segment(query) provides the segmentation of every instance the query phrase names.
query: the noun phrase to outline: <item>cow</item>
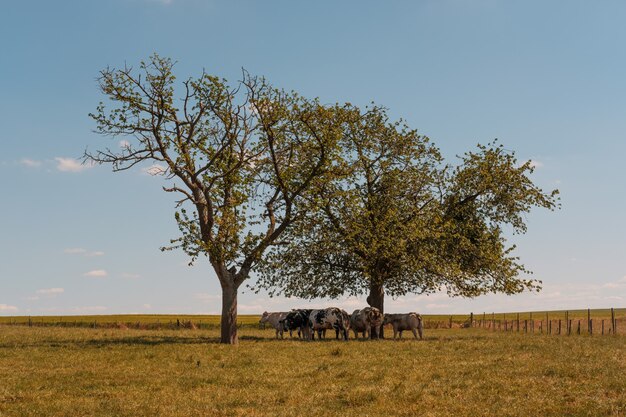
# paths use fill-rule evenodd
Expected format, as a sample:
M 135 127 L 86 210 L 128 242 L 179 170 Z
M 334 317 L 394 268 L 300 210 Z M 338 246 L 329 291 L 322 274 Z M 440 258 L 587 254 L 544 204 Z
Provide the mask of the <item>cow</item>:
M 283 338 L 284 325 L 283 327 L 282 322 L 288 314 L 287 312 L 270 312 L 264 311 L 259 322 L 262 323 L 269 323 L 276 331 L 276 339 L 277 337 Z
M 423 324 L 422 317 L 418 314 L 414 312 L 403 314 L 385 314 L 383 322 L 384 325 L 391 324 L 393 328 L 394 336 L 394 341 L 398 332 L 401 340 L 403 330 L 410 330 L 413 332 L 415 339 L 419 339 L 417 334 L 419 331 L 419 338 L 423 339 Z
M 353 312 L 350 318 L 350 326 L 356 338 L 358 338 L 359 333 L 363 333 L 363 338 L 374 338 L 378 339 L 379 337 L 380 328 L 383 322 L 383 315 L 380 310 L 374 307 L 366 307 L 366 308 L 359 310 L 358 309 Z
M 298 336 L 302 333 L 305 339 L 310 339 L 310 325 L 309 316 L 312 310 L 310 309 L 295 309 L 288 313 L 285 318 L 280 321 L 283 331 L 289 331 L 291 336 L 293 331 L 294 330 L 298 329 Z
M 344 340 L 348 340 L 348 332 L 350 328 L 350 317 L 347 312 L 338 308 L 332 307 L 326 309 L 312 310 L 309 315 L 309 319 L 311 330 L 309 337 L 310 339 L 314 339 L 314 332 L 317 331 L 320 339 L 324 330 L 329 329 L 335 329 L 337 340 L 339 337 L 340 331 Z

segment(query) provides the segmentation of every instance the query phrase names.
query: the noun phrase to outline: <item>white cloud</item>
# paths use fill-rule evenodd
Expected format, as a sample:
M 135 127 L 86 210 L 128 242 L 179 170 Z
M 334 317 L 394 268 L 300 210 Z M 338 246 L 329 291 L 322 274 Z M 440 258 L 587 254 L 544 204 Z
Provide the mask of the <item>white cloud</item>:
M 36 301 L 40 299 L 40 297 L 38 296 L 28 296 L 30 297 L 25 297 L 24 300 L 31 301 Z
M 424 306 L 428 309 L 448 309 L 450 306 L 450 304 L 432 303 L 428 304 L 427 304 Z
M 107 310 L 107 307 L 101 306 L 86 306 L 82 307 L 75 307 L 70 309 L 69 311 L 73 313 L 88 313 L 99 312 Z
M 263 305 L 259 304 L 238 304 L 237 308 L 240 313 L 245 314 L 257 314 L 260 312 L 264 311 L 263 309 Z
M 119 147 L 123 149 L 129 149 L 130 147 L 130 142 L 129 142 L 126 140 L 121 140 L 119 143 Z
M 37 294 L 48 295 L 54 296 L 59 294 L 64 293 L 64 288 L 49 288 L 47 289 L 40 289 L 36 291 Z
M 142 171 L 145 175 L 146 174 L 153 176 L 165 175 L 167 170 L 165 166 L 158 164 L 154 164 L 149 167 L 143 168 Z
M 140 276 L 139 274 L 127 273 L 126 272 L 121 274 L 121 277 L 127 279 L 136 279 L 140 278 Z
M 14 312 L 18 311 L 18 309 L 17 307 L 5 304 L 0 304 L 0 311 Z
M 98 270 L 94 270 L 84 273 L 83 276 L 90 277 L 97 277 L 95 278 L 105 277 L 107 276 L 107 272 L 104 270 L 100 269 Z
M 36 168 L 41 166 L 41 161 L 33 160 L 28 158 L 24 158 L 19 161 L 19 163 L 22 165 L 31 168 Z
M 56 157 L 54 158 L 57 162 L 57 170 L 64 172 L 80 172 L 86 169 L 92 168 L 95 165 L 92 163 L 83 163 L 73 158 Z
M 204 302 L 216 301 L 221 300 L 221 296 L 219 295 L 214 295 L 206 293 L 195 293 L 193 298 L 200 300 Z
M 146 309 L 151 309 L 152 307 L 151 305 L 146 303 L 147 304 L 143 304 L 143 308 Z
M 68 248 L 64 250 L 64 253 L 69 254 L 78 254 L 83 255 L 87 257 L 103 256 L 105 253 L 102 251 L 96 251 L 88 252 L 86 249 L 82 248 Z
M 64 249 L 64 253 L 69 254 L 83 254 L 87 252 L 86 249 L 80 248 L 66 248 L 68 249 Z

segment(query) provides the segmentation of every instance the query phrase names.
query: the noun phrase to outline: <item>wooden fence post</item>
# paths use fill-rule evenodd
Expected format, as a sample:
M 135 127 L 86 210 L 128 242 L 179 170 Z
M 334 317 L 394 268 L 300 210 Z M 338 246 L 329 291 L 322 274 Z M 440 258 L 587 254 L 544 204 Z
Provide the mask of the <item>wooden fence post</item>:
M 558 322 L 558 335 L 561 335 L 561 319 L 559 319 Z
M 592 333 L 590 311 L 589 307 L 588 309 L 587 322 L 587 326 L 588 334 L 590 334 Z
M 519 313 L 517 313 L 517 332 L 521 331 L 520 330 L 520 322 Z
M 601 321 L 601 325 L 602 331 L 601 329 L 601 334 L 604 335 L 604 319 L 602 319 Z
M 611 308 L 611 322 L 612 332 L 614 336 L 616 333 L 616 321 L 614 312 L 614 308 Z
M 579 336 L 581 333 L 581 320 L 578 320 L 577 333 Z
M 568 336 L 571 335 L 572 320 L 570 319 L 569 319 L 567 324 L 568 328 Z
M 592 336 L 593 334 L 593 319 L 590 319 L 589 324 L 589 335 Z

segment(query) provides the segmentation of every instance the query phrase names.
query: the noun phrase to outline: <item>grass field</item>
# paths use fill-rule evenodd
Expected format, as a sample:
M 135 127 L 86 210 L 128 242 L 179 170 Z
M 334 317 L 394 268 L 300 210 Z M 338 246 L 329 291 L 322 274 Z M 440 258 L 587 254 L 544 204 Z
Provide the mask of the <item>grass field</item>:
M 333 415 L 360 416 L 626 416 L 626 336 L 564 337 L 499 333 L 478 329 L 430 330 L 423 341 L 324 341 L 274 340 L 274 331 L 245 327 L 240 330 L 240 346 L 218 345 L 218 330 L 137 330 L 9 326 L 0 326 L 0 416 L 324 416 Z

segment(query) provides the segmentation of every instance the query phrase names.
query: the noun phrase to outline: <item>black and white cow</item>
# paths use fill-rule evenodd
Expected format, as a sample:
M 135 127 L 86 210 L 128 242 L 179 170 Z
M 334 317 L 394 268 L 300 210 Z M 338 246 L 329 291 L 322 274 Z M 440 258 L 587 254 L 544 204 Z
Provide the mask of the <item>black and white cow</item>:
M 312 310 L 309 315 L 309 319 L 311 331 L 309 337 L 310 339 L 314 339 L 314 332 L 318 332 L 319 339 L 322 337 L 322 332 L 327 329 L 335 329 L 337 340 L 339 337 L 340 332 L 344 340 L 348 340 L 348 332 L 350 328 L 350 317 L 346 311 L 331 306 L 330 308 L 316 310 Z
M 289 331 L 291 337 L 294 330 L 298 330 L 298 335 L 303 334 L 305 339 L 309 339 L 310 329 L 310 325 L 309 316 L 312 310 L 310 309 L 296 309 L 298 310 L 293 310 L 286 315 L 285 318 L 280 321 L 280 325 L 281 325 L 284 331 Z

